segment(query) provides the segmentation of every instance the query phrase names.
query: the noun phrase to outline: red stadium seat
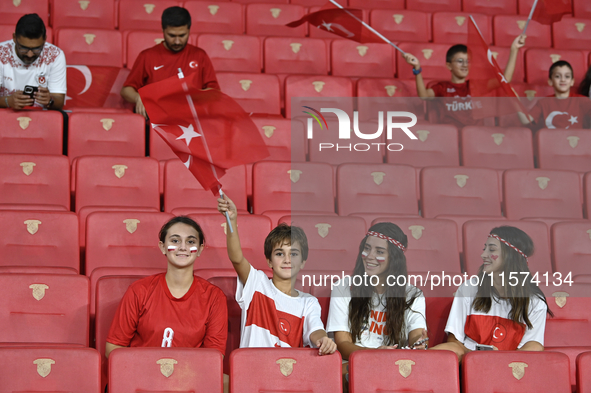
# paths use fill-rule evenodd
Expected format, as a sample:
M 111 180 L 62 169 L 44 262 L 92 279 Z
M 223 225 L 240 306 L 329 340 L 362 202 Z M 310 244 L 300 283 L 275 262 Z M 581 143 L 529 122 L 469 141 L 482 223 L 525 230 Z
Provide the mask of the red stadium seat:
M 394 11 L 379 9 L 374 9 L 379 7 L 372 7 L 373 9 L 370 14 L 370 25 L 387 38 L 395 42 L 403 41 L 412 42 L 427 42 L 431 41 L 431 14 L 424 12 L 403 10 L 402 6 Z M 386 3 L 392 3 L 390 0 Z
M 395 79 L 367 78 L 362 78 L 357 81 L 356 92 L 357 90 L 357 107 L 359 114 L 359 119 L 364 121 L 367 120 L 374 121 L 378 119 L 379 111 L 386 113 L 394 108 L 398 111 L 408 111 L 414 113 L 420 121 L 424 116 L 424 101 L 417 97 L 415 81 Z
M 582 18 L 591 19 L 591 4 L 585 0 L 573 0 L 573 4 L 574 16 L 577 18 Z
M 155 159 L 144 157 L 113 157 L 103 156 L 93 157 L 87 156 L 77 158 L 76 187 L 76 211 L 79 212 L 81 208 L 93 206 L 127 206 L 134 207 L 155 208 L 159 210 L 160 204 L 158 186 L 158 163 Z
M 588 262 L 591 252 L 590 238 L 591 236 L 591 222 L 560 222 L 553 225 L 551 230 L 552 236 L 552 254 L 555 266 L 555 270 L 565 276 L 571 272 L 573 281 L 591 282 L 591 268 Z
M 422 213 L 424 217 L 431 218 L 441 214 L 501 216 L 501 207 L 498 189 L 500 187 L 496 171 L 492 169 L 459 167 L 428 167 L 421 170 L 421 191 Z
M 549 217 L 572 218 L 583 218 L 580 188 L 580 179 L 578 174 L 574 172 L 538 169 L 515 169 L 505 171 L 503 179 L 504 199 L 504 212 L 507 217 L 514 220 L 526 217 Z
M 47 347 L 42 346 L 30 348 L 0 348 L 0 378 L 3 382 L 3 389 L 8 392 L 43 391 L 49 390 L 76 393 L 100 393 L 100 377 L 99 373 L 100 357 L 96 349 L 88 348 Z
M 264 160 L 279 161 L 286 161 L 299 162 L 306 161 L 306 153 L 305 144 L 304 127 L 302 123 L 297 121 L 291 121 L 287 119 L 271 117 L 252 117 L 253 121 L 259 130 L 270 152 L 270 156 Z
M 552 29 L 552 35 L 554 46 L 562 50 L 566 49 L 577 50 L 588 50 L 591 44 L 591 37 L 589 34 L 589 30 L 591 27 L 591 15 L 588 19 L 572 18 L 564 18 L 560 21 L 553 24 Z
M 321 163 L 298 163 L 264 161 L 253 164 L 253 208 L 255 214 L 260 214 L 264 211 L 271 210 L 281 210 L 334 212 L 333 175 L 333 169 L 329 164 Z
M 584 175 L 584 205 L 585 215 L 587 218 L 591 218 L 591 172 Z
M 506 351 L 495 352 L 481 351 L 473 351 L 464 357 L 462 366 L 463 376 L 462 386 L 465 393 L 483 393 L 503 391 L 507 392 L 528 390 L 543 393 L 571 393 L 571 388 L 569 374 L 569 359 L 565 354 L 545 351 L 541 352 L 528 352 Z
M 517 0 L 506 0 L 495 2 L 494 3 L 484 0 L 463 0 L 462 11 L 468 13 L 477 13 L 489 15 L 493 16 L 505 14 L 510 15 L 515 15 L 517 12 Z
M 464 166 L 475 167 L 482 167 L 496 169 L 534 168 L 532 139 L 531 132 L 528 128 L 511 128 L 489 127 L 469 126 L 462 129 L 460 138 L 461 142 L 462 162 Z
M 76 27 L 90 29 L 102 28 L 107 29 L 113 29 L 117 27 L 116 8 L 116 2 L 112 0 L 97 1 L 87 0 L 81 1 L 71 0 L 50 1 L 51 11 L 51 25 L 53 28 Z M 68 64 L 88 64 L 86 63 L 73 63 L 68 59 Z
M 350 8 L 378 9 L 385 9 L 404 10 L 404 0 L 349 0 L 348 4 Z M 344 5 L 344 2 L 340 3 Z
M 6 154 L 0 154 L 0 173 L 2 173 L 2 182 L 0 182 L 0 209 L 9 207 L 5 205 L 19 205 L 12 208 L 35 210 L 40 208 L 44 210 L 70 210 L 69 181 L 69 163 L 66 156 Z
M 109 114 L 77 112 L 69 115 L 68 146 L 68 155 L 71 160 L 82 155 L 105 155 L 145 157 L 145 119 L 139 114 L 121 114 L 115 113 Z
M 217 349 L 197 348 L 125 348 L 114 351 L 109 358 L 109 392 L 118 393 L 147 390 L 152 391 L 156 390 L 170 392 L 184 392 L 192 390 L 197 386 L 203 391 L 221 393 L 223 389 L 222 355 Z
M 591 351 L 591 347 L 581 346 L 565 346 L 563 347 L 545 347 L 545 350 L 553 352 L 557 352 L 562 353 L 568 356 L 569 360 L 569 368 L 570 380 L 572 392 L 582 392 L 582 390 L 577 390 L 577 371 L 576 360 L 579 355 L 585 352 Z
M 3 0 L 0 3 L 0 13 L 2 16 L 2 24 L 11 25 L 13 33 L 16 24 L 23 15 L 33 13 L 37 13 L 47 27 L 49 25 L 48 21 L 49 9 L 49 4 L 48 0 L 23 0 L 19 1 Z M 0 42 L 5 40 L 0 38 Z
M 323 392 L 340 392 L 342 388 L 342 361 L 340 355 L 336 353 L 330 356 L 318 356 L 318 350 L 306 348 L 241 348 L 234 351 L 230 358 L 230 388 L 232 392 L 251 393 L 265 391 L 304 391 L 312 393 Z M 256 365 L 257 373 L 253 372 L 252 365 Z M 285 375 L 294 376 L 287 379 Z
M 353 102 L 351 98 L 354 92 L 352 79 L 342 77 L 320 76 L 292 75 L 286 78 L 285 85 L 286 118 L 292 118 L 292 107 L 296 110 L 295 115 L 300 116 L 301 105 L 305 105 L 318 109 L 322 107 L 336 107 L 350 114 L 353 112 Z M 312 99 L 304 99 L 303 97 L 314 98 Z
M 465 270 L 468 275 L 474 275 L 478 274 L 478 270 L 482 264 L 481 254 L 485 243 L 490 232 L 493 228 L 501 226 L 511 226 L 519 228 L 529 235 L 534 244 L 534 254 L 528 260 L 528 265 L 532 275 L 538 272 L 538 279 L 545 273 L 552 275 L 553 271 L 550 253 L 549 233 L 548 228 L 544 223 L 540 222 L 520 220 L 516 221 L 500 220 L 492 220 L 479 220 L 467 221 L 463 227 L 463 247 L 465 266 Z M 520 280 L 524 278 L 521 275 Z
M 463 260 L 463 228 L 464 224 L 468 221 L 479 220 L 505 220 L 505 217 L 488 216 L 472 215 L 462 215 L 446 214 L 442 214 L 437 216 L 434 218 L 441 219 L 451 220 L 457 223 L 456 224 L 458 229 L 458 235 L 459 247 L 462 260 Z
M 217 197 L 209 190 L 205 190 L 189 170 L 185 166 L 181 160 L 176 159 L 167 161 L 165 165 L 164 186 L 164 210 L 170 213 L 173 209 L 180 208 L 186 208 L 217 207 Z M 220 179 L 224 190 L 234 202 L 238 210 L 247 211 L 246 173 L 245 166 L 237 166 L 227 170 L 226 174 Z
M 545 335 L 545 340 L 544 345 L 548 347 L 579 346 L 591 346 L 591 306 L 590 289 L 589 284 L 574 284 L 570 285 L 565 283 L 561 286 L 555 286 L 558 281 L 553 277 L 548 277 L 548 286 L 543 288 L 547 301 L 550 310 L 554 313 L 554 317 L 547 316 Z M 577 329 L 581 334 L 576 337 L 563 333 L 572 329 Z M 546 277 L 540 277 L 541 286 L 546 284 Z M 562 279 L 566 278 L 562 275 Z
M 0 271 L 4 272 L 7 267 L 25 267 L 35 273 L 36 267 L 45 268 L 51 268 L 60 273 L 78 273 L 80 269 L 78 238 L 78 217 L 73 213 L 68 212 L 14 211 L 3 211 L 0 215 L 0 254 L 2 255 Z
M 305 274 L 313 275 L 318 271 L 350 274 L 354 267 L 359 250 L 359 245 L 366 232 L 366 223 L 361 217 L 326 216 L 301 214 L 294 211 L 291 216 L 284 216 L 279 220 L 302 228 L 306 234 L 308 241 L 309 253 L 307 262 L 300 275 L 304 284 L 309 281 Z M 319 287 L 323 285 L 312 285 Z M 330 282 L 326 285 L 330 286 Z
M 389 163 L 411 165 L 415 167 L 436 166 L 459 166 L 458 136 L 458 132 L 455 126 L 449 125 L 441 125 L 421 124 L 409 128 L 418 138 L 417 140 L 405 140 L 403 144 L 405 148 L 401 151 L 386 151 L 386 161 Z
M 414 168 L 402 165 L 382 164 L 343 164 L 337 168 L 337 211 L 340 216 L 363 213 L 379 213 L 383 216 L 391 214 L 413 214 L 418 215 L 418 196 L 416 190 L 416 178 Z
M 258 37 L 239 35 L 203 34 L 198 37 L 197 46 L 206 51 L 213 64 L 216 71 L 227 71 L 260 73 L 262 68 L 261 42 Z
M 583 353 L 576 357 L 576 383 L 578 387 L 580 393 L 586 393 L 591 391 L 591 351 Z
M 205 248 L 200 257 L 195 264 L 195 269 L 226 269 L 233 272 L 233 267 L 228 257 L 227 251 L 226 236 L 227 227 L 226 218 L 218 213 L 212 213 L 210 214 L 190 214 L 189 216 L 197 222 L 203 229 L 206 239 Z M 257 269 L 261 270 L 270 269 L 265 259 L 263 246 L 267 235 L 275 227 L 268 217 L 260 215 L 243 214 L 239 213 L 238 224 L 238 229 L 240 234 L 243 254 L 246 259 Z
M 156 268 L 166 266 L 166 258 L 157 246 L 158 234 L 162 226 L 174 216 L 168 213 L 131 211 L 125 212 L 118 211 L 116 212 L 96 212 L 89 215 L 86 221 L 86 275 L 90 276 L 94 269 L 101 267 L 151 267 Z
M 3 307 L 4 311 L 0 316 L 0 343 L 6 343 L 72 344 L 85 346 L 89 346 L 89 281 L 87 277 L 69 274 L 0 274 L 0 294 L 3 300 Z
M 264 42 L 264 50 L 265 56 L 264 65 L 265 73 L 311 74 L 327 75 L 329 69 L 326 43 L 323 39 L 295 37 L 291 38 L 283 37 L 267 37 Z
M 551 65 L 558 60 L 566 60 L 573 66 L 575 81 L 583 81 L 586 68 L 586 57 L 584 53 L 585 52 L 553 48 L 554 49 L 530 49 L 525 52 L 526 82 L 533 84 L 547 84 L 549 76 L 548 71 Z
M 428 79 L 432 79 L 449 80 L 450 72 L 446 67 L 446 53 L 450 46 L 447 44 L 423 43 L 402 43 L 398 45 L 403 51 L 415 55 L 419 60 L 421 64 L 423 78 Z M 415 77 L 412 72 L 412 66 L 407 63 L 399 52 L 397 55 L 397 62 L 398 66 L 397 75 L 399 79 L 410 79 L 414 81 Z
M 493 18 L 494 44 L 498 46 L 510 47 L 515 38 L 522 33 L 524 27 L 527 20 L 527 16 L 511 15 L 498 15 Z M 551 46 L 551 29 L 550 25 L 544 25 L 532 20 L 528 26 L 527 35 L 527 48 L 547 48 Z
M 387 44 L 370 43 L 362 44 L 348 40 L 334 40 L 331 45 L 331 61 L 332 75 L 337 76 L 366 77 L 375 77 L 390 78 L 394 76 L 395 72 L 395 60 L 393 50 L 391 46 Z
M 434 346 L 447 341 L 447 335 L 444 330 L 447 322 L 453 301 L 453 296 L 438 297 L 428 296 L 425 298 L 426 302 L 426 316 L 429 338 L 428 346 Z
M 280 88 L 279 79 L 274 75 L 220 72 L 218 72 L 217 77 L 222 91 L 230 96 L 238 102 L 247 113 L 256 113 L 277 115 L 281 114 Z
M 429 12 L 450 11 L 461 11 L 461 0 L 414 0 L 406 3 L 406 9 L 409 10 L 424 11 L 428 10 Z
M 118 27 L 120 31 L 135 30 L 162 30 L 161 23 L 161 16 L 163 11 L 168 8 L 174 6 L 179 6 L 181 3 L 173 0 L 162 0 L 152 1 L 148 4 L 140 0 L 127 0 L 123 2 L 118 2 Z
M 189 0 L 184 3 L 184 7 L 189 11 L 192 17 L 192 24 L 191 31 L 194 33 L 210 33 L 233 34 L 244 34 L 244 14 L 242 5 L 234 2 L 221 1 L 217 2 L 193 0 Z
M 349 388 L 351 393 L 368 392 L 380 392 L 390 390 L 395 386 L 399 391 L 427 391 L 435 393 L 460 393 L 460 384 L 457 358 L 453 353 L 446 351 L 394 351 L 383 350 L 379 351 L 361 351 L 355 352 L 350 356 L 349 371 Z
M 538 167 L 545 169 L 555 169 L 585 172 L 591 170 L 591 137 L 587 131 L 582 129 L 564 130 L 542 129 L 537 132 L 535 137 L 536 149 L 538 156 Z
M 273 36 L 296 37 L 304 37 L 307 32 L 307 25 L 303 24 L 296 28 L 292 28 L 285 26 L 286 24 L 299 19 L 303 17 L 306 12 L 304 7 L 299 5 L 281 4 L 278 3 L 274 4 L 250 4 L 246 5 L 246 35 Z
M 3 125 L 0 128 L 0 153 L 33 154 L 48 154 L 61 155 L 63 147 L 63 116 L 59 113 L 55 111 L 20 111 L 4 110 L 0 112 L 0 123 Z
M 490 17 L 487 15 L 463 12 L 435 12 L 432 17 L 433 39 L 434 43 L 439 43 L 451 45 L 460 44 L 466 44 L 468 37 L 468 29 L 470 14 L 473 17 L 484 38 L 488 44 L 492 43 L 492 31 Z
M 56 43 L 63 51 L 67 59 L 68 64 L 83 65 L 106 66 L 123 67 L 123 61 L 122 38 L 120 31 L 92 28 L 60 28 L 56 34 Z
M 323 0 L 291 0 L 290 3 L 293 4 L 301 5 L 307 7 L 312 7 L 317 6 L 315 7 L 323 6 L 326 2 Z
M 261 214 L 270 218 L 274 226 L 282 222 L 289 223 L 285 219 L 289 218 L 291 214 L 291 210 L 267 210 Z M 310 215 L 333 216 L 337 216 L 337 214 L 335 213 L 316 212 L 310 211 L 298 211 L 297 214 L 300 215 Z
M 172 150 L 156 132 L 152 127 L 150 127 L 149 144 L 149 156 L 162 162 L 172 159 L 178 159 L 178 157 Z M 161 167 L 162 171 L 164 168 L 164 164 Z
M 138 56 L 142 51 L 162 42 L 164 40 L 162 31 L 131 31 L 127 34 L 126 41 L 126 49 L 125 64 L 128 69 L 132 69 L 134 63 Z

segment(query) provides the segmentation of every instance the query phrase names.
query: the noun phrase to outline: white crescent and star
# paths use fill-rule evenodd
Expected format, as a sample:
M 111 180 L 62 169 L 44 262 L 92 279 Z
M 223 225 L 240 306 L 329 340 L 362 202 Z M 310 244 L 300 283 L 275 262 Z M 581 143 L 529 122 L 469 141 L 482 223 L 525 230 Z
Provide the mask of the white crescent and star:
M 195 61 L 191 61 L 189 64 L 190 68 L 196 68 L 198 67 L 198 63 Z
M 190 143 L 193 138 L 200 137 L 201 135 L 194 131 L 193 125 L 191 124 L 187 127 L 179 126 L 183 132 L 183 134 L 177 138 L 175 139 L 179 140 L 183 139 L 187 142 L 186 143 L 188 147 Z
M 498 326 L 494 329 L 493 333 L 493 337 L 494 339 L 498 339 L 499 337 L 496 336 L 496 334 L 497 330 L 501 330 L 500 329 Z
M 560 115 L 569 115 L 569 113 L 567 112 L 553 111 L 546 117 L 545 123 L 547 128 L 549 129 L 553 129 L 557 128 L 553 124 L 554 117 Z M 570 115 L 570 119 L 567 121 L 570 122 L 572 126 L 573 125 L 578 122 L 578 117 L 577 117 Z M 571 126 L 568 126 L 564 129 L 567 129 Z
M 81 72 L 85 79 L 85 85 L 83 89 L 78 95 L 81 95 L 88 91 L 92 83 L 93 78 L 92 77 L 92 73 L 90 69 L 86 66 L 80 65 L 67 65 L 67 68 L 73 68 Z M 66 95 L 65 100 L 66 103 L 68 99 L 72 99 L 72 98 Z

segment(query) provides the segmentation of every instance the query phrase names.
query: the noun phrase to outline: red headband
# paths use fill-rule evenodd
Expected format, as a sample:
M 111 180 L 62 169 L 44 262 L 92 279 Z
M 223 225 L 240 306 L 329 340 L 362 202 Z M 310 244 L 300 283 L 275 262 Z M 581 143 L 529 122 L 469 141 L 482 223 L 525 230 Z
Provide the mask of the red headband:
M 405 251 L 405 247 L 398 241 L 392 238 L 380 233 L 373 231 L 368 231 L 366 235 L 367 236 L 374 236 L 388 241 L 395 245 L 404 252 Z
M 489 237 L 495 238 L 496 239 L 503 243 L 514 250 L 520 254 L 525 258 L 526 262 L 528 262 L 528 256 L 522 251 L 507 241 L 501 238 L 497 235 L 493 234 L 489 234 Z

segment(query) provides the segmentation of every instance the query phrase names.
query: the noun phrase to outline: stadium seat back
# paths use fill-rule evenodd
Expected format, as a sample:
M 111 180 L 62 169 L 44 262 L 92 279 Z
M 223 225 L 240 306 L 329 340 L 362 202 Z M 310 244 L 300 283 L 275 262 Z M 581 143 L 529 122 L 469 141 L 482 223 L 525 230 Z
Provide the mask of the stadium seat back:
M 340 77 L 325 76 L 289 75 L 285 81 L 285 108 L 286 118 L 301 116 L 302 105 L 312 107 L 318 110 L 323 107 L 326 108 L 338 108 L 350 114 L 353 114 L 353 101 L 351 98 L 354 92 L 353 83 L 350 78 Z M 292 108 L 295 112 L 292 116 Z
M 462 128 L 461 133 L 462 165 L 472 167 L 482 167 L 496 169 L 534 168 L 533 154 L 532 133 L 528 128 L 510 128 L 488 127 L 469 126 Z
M 452 125 L 443 125 L 421 124 L 409 128 L 418 139 L 414 140 L 405 139 L 403 144 L 405 148 L 401 151 L 386 151 L 386 161 L 389 163 L 411 165 L 418 168 L 429 166 L 459 166 L 458 131 L 456 127 Z
M 356 83 L 357 108 L 360 120 L 365 121 L 377 120 L 380 112 L 386 113 L 395 107 L 397 111 L 408 111 L 414 113 L 419 118 L 424 117 L 424 102 L 417 95 L 415 81 L 410 81 L 397 79 L 375 78 L 360 78 Z
M 461 0 L 415 0 L 407 3 L 406 8 L 407 10 L 411 10 L 422 11 L 429 10 L 430 12 L 451 11 L 461 11 Z
M 322 39 L 318 38 L 309 38 L 295 37 L 291 38 L 283 37 L 269 37 L 264 40 L 264 67 L 266 73 L 274 73 L 327 75 L 329 70 L 326 42 Z
M 580 392 L 588 392 L 591 388 L 591 372 L 588 370 L 591 370 L 591 351 L 580 354 L 576 359 L 576 366 L 577 372 L 576 383 Z
M 68 64 L 82 65 L 123 67 L 122 37 L 120 32 L 116 30 L 99 29 L 90 27 L 84 28 L 61 28 L 56 33 L 56 44 L 64 51 Z
M 367 0 L 369 1 L 361 0 L 349 0 L 348 4 L 352 8 L 378 9 L 385 9 L 404 10 L 404 1 L 400 0 Z M 318 5 L 323 5 L 322 3 Z
M 470 22 L 470 15 L 473 17 L 486 42 L 492 44 L 492 31 L 490 17 L 486 15 L 467 12 L 435 12 L 432 17 L 433 39 L 434 43 L 442 43 L 450 45 L 461 44 L 466 44 L 468 41 L 468 26 Z M 498 4 L 498 1 L 493 4 Z
M 137 31 L 129 31 L 126 37 L 126 46 L 125 51 L 126 55 L 125 60 L 126 67 L 131 70 L 139 54 L 144 50 L 159 44 L 164 40 L 162 31 L 145 31 L 139 30 Z
M 510 15 L 515 15 L 517 12 L 517 0 L 504 0 L 493 3 L 489 2 L 485 0 L 463 0 L 462 8 L 463 12 L 472 13 L 477 13 L 489 15 L 493 16 L 505 14 Z
M 555 266 L 555 271 L 560 273 L 564 276 L 572 272 L 572 279 L 576 281 L 583 280 L 586 282 L 591 282 L 591 267 L 588 262 L 591 255 L 591 222 L 584 222 L 560 222 L 553 225 L 551 229 L 552 239 L 552 254 Z
M 547 169 L 568 170 L 580 172 L 585 172 L 591 169 L 591 137 L 587 131 L 582 129 L 564 130 L 542 129 L 536 132 L 535 141 L 539 168 Z
M 189 0 L 184 3 L 184 7 L 189 11 L 192 16 L 192 33 L 210 33 L 233 34 L 244 34 L 244 13 L 242 5 L 234 2 L 221 1 L 217 2 L 194 0 Z
M 560 47 L 561 49 L 582 50 L 587 50 L 591 44 L 591 37 L 588 30 L 591 25 L 591 15 L 587 19 L 575 18 L 570 18 L 564 17 L 559 22 L 555 22 L 552 27 L 552 36 L 555 47 Z M 587 31 L 584 30 L 587 25 Z
M 61 155 L 63 147 L 63 116 L 56 111 L 17 111 L 3 110 L 0 114 L 0 121 L 2 125 L 0 129 L 0 153 L 23 154 L 42 154 Z
M 334 40 L 331 45 L 331 63 L 332 75 L 337 76 L 360 77 L 378 77 L 387 78 L 392 77 L 395 73 L 395 62 L 393 49 L 389 44 L 375 43 L 368 43 L 362 44 L 349 40 Z
M 428 79 L 432 79 L 445 80 L 449 79 L 449 71 L 446 66 L 446 53 L 450 45 L 442 43 L 419 43 L 405 42 L 398 45 L 404 52 L 411 53 L 417 57 L 421 64 L 423 78 Z M 412 80 L 414 81 L 415 77 L 412 72 L 412 67 L 408 65 L 400 53 L 397 53 L 397 60 L 398 67 L 397 72 L 397 77 L 401 79 Z
M 246 35 L 271 36 L 296 37 L 304 37 L 307 32 L 307 25 L 303 24 L 295 28 L 284 26 L 303 17 L 306 12 L 304 7 L 300 5 L 282 4 L 249 4 L 245 6 L 246 14 Z
M 91 1 L 61 0 L 58 2 L 50 2 L 51 10 L 51 26 L 55 28 L 71 27 L 90 28 L 90 29 L 97 28 L 113 29 L 117 27 L 116 12 L 116 3 L 114 0 L 98 1 Z M 86 64 L 84 63 L 73 63 L 68 59 L 68 64 Z
M 222 90 L 231 97 L 238 102 L 247 113 L 255 113 L 277 115 L 281 115 L 280 85 L 279 80 L 275 75 L 240 73 L 218 72 L 217 77 L 218 81 Z
M 591 293 L 589 284 L 564 284 L 561 286 L 554 286 L 559 281 L 553 281 L 554 277 L 550 277 L 546 288 L 543 288 L 549 308 L 553 312 L 554 317 L 547 316 L 546 324 L 544 345 L 548 347 L 577 346 L 591 346 L 591 335 L 590 331 L 591 319 L 591 299 L 589 296 Z M 565 329 L 574 329 L 581 330 L 582 334 L 578 337 L 574 337 L 564 334 Z M 541 282 L 545 285 L 545 277 Z
M 3 16 L 2 20 L 2 24 L 11 25 L 12 27 L 12 32 L 14 32 L 14 28 L 19 19 L 26 14 L 37 13 L 47 27 L 49 25 L 48 21 L 49 9 L 49 4 L 48 0 L 31 0 L 19 1 L 4 0 L 0 2 L 0 14 Z M 0 38 L 0 42 L 5 40 Z
M 514 39 L 522 33 L 528 18 L 522 15 L 496 15 L 493 19 L 494 42 L 496 46 L 506 47 L 510 47 Z M 536 21 L 531 20 L 528 26 L 527 35 L 527 44 L 528 48 L 547 48 L 551 47 L 551 26 L 542 24 Z
M 205 50 L 211 61 L 216 71 L 244 72 L 257 73 L 261 72 L 262 67 L 261 56 L 261 41 L 259 37 L 239 35 L 221 34 L 202 34 L 198 36 L 197 46 Z
M 382 7 L 371 7 L 370 20 L 370 25 L 387 38 L 393 41 L 398 42 L 402 41 L 407 42 L 427 42 L 431 41 L 431 14 L 426 12 L 403 10 L 403 7 L 398 8 L 387 6 Z M 383 1 L 383 3 L 395 3 L 390 1 Z M 387 10 L 382 8 L 394 8 L 391 10 Z M 362 6 L 363 9 L 368 6 Z
M 119 20 L 118 27 L 120 31 L 135 30 L 152 30 L 157 31 L 162 30 L 161 23 L 161 16 L 163 11 L 168 8 L 174 6 L 179 6 L 180 2 L 172 0 L 157 0 L 147 4 L 139 0 L 127 0 L 123 2 L 118 2 Z
M 268 117 L 253 117 L 252 119 L 259 130 L 269 150 L 270 156 L 264 160 L 301 162 L 306 160 L 306 152 L 304 132 L 304 124 L 298 121 L 291 121 L 288 119 Z

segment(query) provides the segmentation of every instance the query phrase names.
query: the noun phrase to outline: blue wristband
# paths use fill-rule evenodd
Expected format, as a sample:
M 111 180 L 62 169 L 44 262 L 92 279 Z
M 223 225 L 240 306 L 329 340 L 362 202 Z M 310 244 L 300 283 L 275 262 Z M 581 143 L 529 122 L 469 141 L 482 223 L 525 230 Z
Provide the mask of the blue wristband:
M 422 67 L 417 70 L 413 68 L 413 70 L 412 71 L 415 76 L 420 74 L 422 71 Z

